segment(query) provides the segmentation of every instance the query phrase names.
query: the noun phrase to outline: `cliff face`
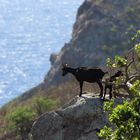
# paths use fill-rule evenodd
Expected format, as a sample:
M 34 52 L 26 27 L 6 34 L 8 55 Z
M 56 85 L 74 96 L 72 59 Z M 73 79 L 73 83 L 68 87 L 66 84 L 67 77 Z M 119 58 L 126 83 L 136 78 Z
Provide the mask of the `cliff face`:
M 97 66 L 103 66 L 107 57 L 112 57 L 116 54 L 122 54 L 126 50 L 130 49 L 132 46 L 130 39 L 140 27 L 140 18 L 139 14 L 140 8 L 140 1 L 134 0 L 122 0 L 124 1 L 118 0 L 117 1 L 111 0 L 85 0 L 85 1 L 78 10 L 76 21 L 73 28 L 72 38 L 69 43 L 66 43 L 59 53 L 51 56 L 51 62 L 52 66 L 45 78 L 45 86 L 47 87 L 60 84 L 67 79 L 61 77 L 61 71 L 60 71 L 62 63 L 67 63 L 73 67 L 84 66 L 88 66 L 92 67 Z
M 73 98 L 72 101 L 67 104 L 63 107 L 58 110 L 57 111 L 44 114 L 38 118 L 35 122 L 33 126 L 32 131 L 33 140 L 98 140 L 97 132 L 99 132 L 102 127 L 108 123 L 107 115 L 103 110 L 103 106 L 104 102 L 98 98 L 94 97 L 94 98 L 89 95 L 85 95 L 87 96 Z M 116 98 L 115 102 L 116 104 L 122 102 L 122 100 Z

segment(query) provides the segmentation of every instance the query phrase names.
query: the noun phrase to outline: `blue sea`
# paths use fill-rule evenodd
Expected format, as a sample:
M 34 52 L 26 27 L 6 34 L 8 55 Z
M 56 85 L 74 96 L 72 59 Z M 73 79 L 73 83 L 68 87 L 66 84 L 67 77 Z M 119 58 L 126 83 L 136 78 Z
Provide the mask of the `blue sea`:
M 49 57 L 51 53 L 57 53 L 63 47 L 64 43 L 69 42 L 70 38 L 71 38 L 72 28 L 76 18 L 76 13 L 78 8 L 84 0 L 0 0 L 0 107 L 6 103 L 26 91 L 42 82 L 46 74 L 50 67 Z

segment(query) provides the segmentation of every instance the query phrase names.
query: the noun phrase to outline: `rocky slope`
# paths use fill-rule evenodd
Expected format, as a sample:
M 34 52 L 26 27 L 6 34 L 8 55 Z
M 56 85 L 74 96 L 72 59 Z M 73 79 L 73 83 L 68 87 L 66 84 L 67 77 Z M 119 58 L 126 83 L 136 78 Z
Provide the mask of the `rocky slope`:
M 33 140 L 98 140 L 97 132 L 99 132 L 102 127 L 106 124 L 108 123 L 107 115 L 103 110 L 103 106 L 104 102 L 97 97 L 91 97 L 91 95 L 85 95 L 82 97 L 77 97 L 73 98 L 70 102 L 58 110 L 57 111 L 44 114 L 38 118 L 35 122 L 33 126 L 32 131 Z M 119 99 L 116 99 L 116 103 L 121 102 L 123 101 Z
M 54 85 L 57 85 L 65 81 L 66 79 L 61 77 L 61 73 L 60 71 L 62 63 L 68 63 L 71 67 L 84 66 L 88 66 L 92 67 L 97 66 L 104 66 L 106 57 L 112 57 L 117 54 L 121 54 L 132 47 L 134 45 L 130 41 L 130 39 L 136 32 L 140 27 L 140 0 L 122 0 L 124 1 L 118 0 L 117 1 L 111 0 L 85 0 L 85 1 L 78 10 L 76 21 L 73 28 L 72 38 L 69 43 L 66 43 L 59 53 L 51 55 L 50 59 L 52 66 L 50 70 L 47 74 L 45 78 L 45 87 L 47 88 Z

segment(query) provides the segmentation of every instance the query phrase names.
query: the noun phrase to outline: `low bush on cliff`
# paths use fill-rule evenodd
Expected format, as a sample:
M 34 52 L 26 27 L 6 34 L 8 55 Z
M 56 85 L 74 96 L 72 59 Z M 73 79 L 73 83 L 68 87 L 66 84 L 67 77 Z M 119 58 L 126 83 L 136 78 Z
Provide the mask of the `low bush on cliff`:
M 34 108 L 38 116 L 44 113 L 45 112 L 47 112 L 56 108 L 57 106 L 57 102 L 51 99 L 43 98 L 45 97 L 39 96 L 41 97 L 37 97 L 33 100 L 35 100 L 35 103 Z
M 32 109 L 28 107 L 29 108 L 25 107 L 17 107 L 17 108 L 8 114 L 7 113 L 6 119 L 8 123 L 7 126 L 8 124 L 7 128 L 11 131 L 15 133 L 19 139 L 23 139 L 21 140 L 27 139 L 29 133 L 34 119 L 35 118 L 35 114 L 33 110 Z
M 55 109 L 58 108 L 58 105 L 56 100 L 48 98 L 42 95 L 37 95 L 39 96 L 35 97 L 24 103 L 19 104 L 18 107 L 13 105 L 13 103 L 11 107 L 1 109 L 0 113 L 1 119 L 0 123 L 2 127 L 0 127 L 0 139 L 2 136 L 2 139 L 7 140 L 5 139 L 9 140 L 9 136 L 10 138 L 10 140 L 15 140 L 15 135 L 16 137 L 16 139 L 21 140 L 19 139 L 23 140 L 27 139 L 31 129 L 33 123 L 35 119 L 44 113 Z

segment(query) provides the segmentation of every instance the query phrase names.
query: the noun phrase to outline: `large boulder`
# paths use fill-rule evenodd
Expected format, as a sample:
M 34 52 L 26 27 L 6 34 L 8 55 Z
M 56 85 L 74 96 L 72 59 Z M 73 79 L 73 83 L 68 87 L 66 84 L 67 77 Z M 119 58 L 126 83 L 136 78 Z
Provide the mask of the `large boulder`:
M 104 102 L 97 97 L 85 96 L 81 97 L 75 97 L 72 101 L 56 111 L 44 114 L 37 119 L 33 125 L 32 132 L 33 140 L 94 140 L 98 140 L 97 132 L 108 122 L 107 117 L 107 116 L 103 110 L 103 104 Z

